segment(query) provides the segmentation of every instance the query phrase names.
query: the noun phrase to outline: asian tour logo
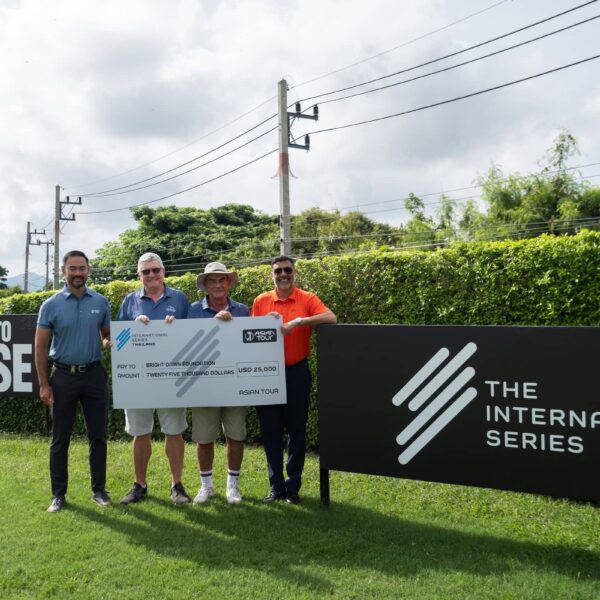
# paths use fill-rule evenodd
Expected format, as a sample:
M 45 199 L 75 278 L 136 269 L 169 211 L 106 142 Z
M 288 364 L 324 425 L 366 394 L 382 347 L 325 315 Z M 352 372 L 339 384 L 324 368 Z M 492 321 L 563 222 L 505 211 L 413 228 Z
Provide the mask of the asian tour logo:
M 119 333 L 116 337 L 117 343 L 117 351 L 119 351 L 130 341 L 131 337 L 131 328 L 126 328 Z
M 399 406 L 410 398 L 407 407 L 418 415 L 398 434 L 396 440 L 399 445 L 404 447 L 398 458 L 400 464 L 405 465 L 451 422 L 477 395 L 477 390 L 473 387 L 462 390 L 476 373 L 472 367 L 466 367 L 457 374 L 464 364 L 477 350 L 476 343 L 470 342 L 443 366 L 450 354 L 448 348 L 442 347 L 392 398 L 393 405 Z

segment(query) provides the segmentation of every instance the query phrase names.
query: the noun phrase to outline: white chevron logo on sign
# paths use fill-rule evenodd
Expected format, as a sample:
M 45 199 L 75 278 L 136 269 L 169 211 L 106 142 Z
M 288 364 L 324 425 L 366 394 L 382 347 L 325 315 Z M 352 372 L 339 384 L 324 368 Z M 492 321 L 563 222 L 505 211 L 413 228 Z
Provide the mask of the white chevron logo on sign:
M 447 348 L 441 348 L 395 395 L 391 401 L 397 406 L 408 400 L 408 408 L 415 413 L 433 397 L 433 398 L 397 436 L 396 441 L 401 446 L 405 446 L 398 459 L 401 464 L 405 465 L 421 450 L 477 396 L 477 390 L 473 387 L 468 387 L 447 407 L 449 403 L 475 375 L 475 370 L 471 367 L 466 367 L 455 376 L 465 363 L 477 350 L 476 344 L 470 341 L 436 374 L 424 386 L 420 391 L 409 400 L 411 396 L 446 360 L 451 355 Z

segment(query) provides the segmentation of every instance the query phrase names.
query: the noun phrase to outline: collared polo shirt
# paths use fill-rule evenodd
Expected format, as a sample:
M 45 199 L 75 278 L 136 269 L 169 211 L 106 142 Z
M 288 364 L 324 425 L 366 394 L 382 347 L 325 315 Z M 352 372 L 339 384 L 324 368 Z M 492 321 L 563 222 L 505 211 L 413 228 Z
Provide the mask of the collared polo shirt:
M 84 365 L 101 360 L 100 339 L 100 329 L 104 326 L 110 326 L 110 309 L 108 301 L 104 296 L 86 287 L 83 296 L 79 298 L 70 292 L 66 285 L 63 290 L 57 293 L 43 303 L 40 308 L 37 324 L 39 328 L 52 330 L 52 339 L 49 355 L 52 360 L 66 364 Z
M 276 290 L 271 291 L 260 294 L 254 301 L 251 312 L 252 316 L 263 316 L 271 312 L 278 312 L 282 317 L 284 323 L 299 317 L 308 317 L 324 313 L 329 310 L 319 298 L 313 293 L 295 287 L 289 297 L 283 300 L 278 297 Z M 303 326 L 294 328 L 290 334 L 283 336 L 285 361 L 286 366 L 291 366 L 307 358 L 310 353 L 310 342 L 312 327 Z
M 203 300 L 195 302 L 191 305 L 188 315 L 188 318 L 212 318 L 219 312 L 210 307 L 208 301 L 208 295 Z M 231 313 L 232 317 L 246 317 L 250 315 L 248 307 L 244 304 L 235 301 L 228 297 L 228 303 L 225 310 Z
M 132 320 L 141 315 L 145 315 L 152 320 L 161 320 L 170 314 L 177 319 L 183 319 L 187 318 L 189 309 L 189 301 L 186 295 L 180 291 L 165 285 L 163 295 L 156 302 L 146 295 L 143 287 L 127 295 L 123 301 L 116 318 L 117 321 L 125 321 Z

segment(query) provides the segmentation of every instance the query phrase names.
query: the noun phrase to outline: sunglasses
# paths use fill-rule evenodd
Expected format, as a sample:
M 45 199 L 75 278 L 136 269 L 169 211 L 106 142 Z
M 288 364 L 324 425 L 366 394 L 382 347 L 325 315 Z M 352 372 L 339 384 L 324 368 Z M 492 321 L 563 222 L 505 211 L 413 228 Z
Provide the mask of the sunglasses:
M 157 274 L 161 272 L 163 270 L 160 268 L 156 267 L 154 268 L 148 269 L 144 269 L 140 270 L 140 273 L 145 276 L 149 275 L 150 273 L 155 274 Z
M 293 272 L 293 268 L 291 267 L 284 267 L 282 268 L 275 268 L 274 267 L 273 272 L 275 275 L 279 275 L 283 273 L 288 274 L 292 274 Z

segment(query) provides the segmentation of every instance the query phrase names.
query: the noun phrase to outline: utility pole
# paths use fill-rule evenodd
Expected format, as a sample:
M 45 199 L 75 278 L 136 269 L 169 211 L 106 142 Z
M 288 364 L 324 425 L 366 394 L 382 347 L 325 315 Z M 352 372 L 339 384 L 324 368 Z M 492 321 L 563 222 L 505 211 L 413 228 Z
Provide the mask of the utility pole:
M 58 290 L 59 282 L 59 255 L 60 219 L 61 215 L 60 192 L 60 186 L 56 184 L 55 191 L 55 209 L 54 232 L 54 259 L 53 282 L 53 288 Z
M 41 232 L 37 232 L 37 228 L 33 233 L 31 230 L 31 224 L 28 220 L 27 225 L 26 243 L 25 260 L 24 285 L 23 292 L 28 293 L 29 279 L 29 246 L 34 245 L 41 245 L 40 240 L 32 241 L 32 236 L 37 235 L 45 235 L 45 230 Z
M 289 135 L 289 122 L 287 114 L 287 82 L 283 78 L 278 84 L 279 139 L 279 189 L 280 211 L 280 255 L 289 256 L 291 251 L 291 233 L 290 210 L 289 183 L 289 155 L 288 151 Z
M 60 186 L 56 184 L 55 191 L 55 209 L 54 232 L 54 244 L 55 248 L 54 253 L 54 267 L 53 288 L 58 290 L 59 282 L 59 275 L 60 271 L 59 267 L 60 249 L 60 221 L 75 221 L 75 215 L 67 216 L 62 214 L 62 207 L 66 205 L 82 205 L 82 200 L 80 196 L 76 201 L 71 201 L 69 196 L 67 196 L 65 201 L 60 201 Z
M 26 294 L 28 291 L 28 282 L 29 260 L 29 255 L 30 233 L 30 228 L 31 224 L 29 220 L 27 223 L 26 239 L 25 258 L 24 286 L 23 290 Z
M 278 84 L 279 143 L 279 167 L 278 171 L 279 179 L 280 221 L 280 253 L 287 256 L 291 256 L 291 225 L 289 179 L 289 157 L 288 148 L 310 149 L 309 135 L 305 135 L 305 144 L 298 144 L 290 133 L 291 124 L 295 118 L 318 120 L 318 105 L 313 106 L 313 115 L 305 115 L 301 113 L 300 103 L 296 103 L 294 113 L 288 113 L 287 108 L 287 81 L 283 78 Z
M 46 270 L 45 275 L 45 286 L 43 287 L 47 288 L 49 281 L 49 246 L 54 244 L 55 243 L 51 240 L 46 240 L 48 241 L 39 241 L 39 244 L 47 246 L 46 247 L 46 257 L 45 266 Z M 45 235 L 45 230 L 44 233 Z

